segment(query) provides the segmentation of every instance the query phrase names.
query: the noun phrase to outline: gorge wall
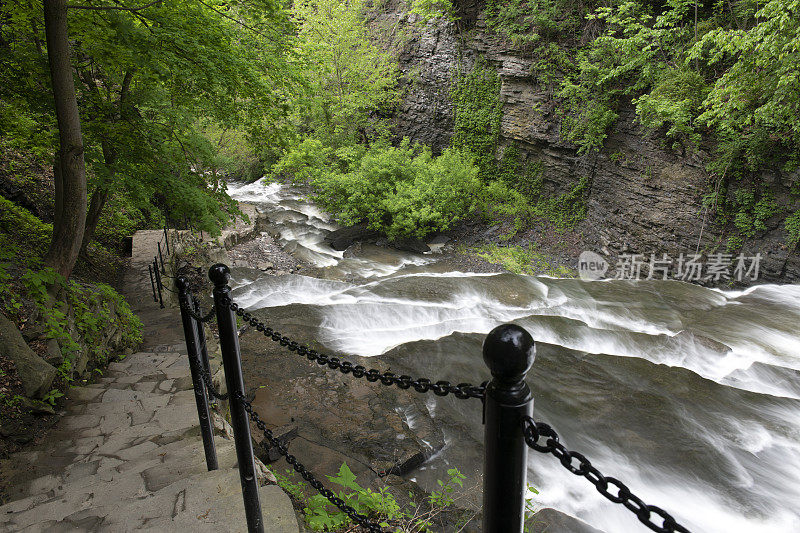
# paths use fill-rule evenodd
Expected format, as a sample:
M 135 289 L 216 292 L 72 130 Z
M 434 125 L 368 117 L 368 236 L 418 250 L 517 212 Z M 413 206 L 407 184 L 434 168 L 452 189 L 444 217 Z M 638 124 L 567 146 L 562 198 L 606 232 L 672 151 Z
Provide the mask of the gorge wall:
M 579 156 L 576 147 L 560 137 L 560 120 L 551 88 L 538 84 L 531 74 L 536 57 L 503 39 L 486 26 L 485 2 L 473 0 L 454 1 L 459 19 L 455 22 L 439 19 L 421 25 L 404 0 L 389 0 L 370 16 L 374 31 L 384 43 L 402 29 L 406 39 L 394 38 L 406 95 L 393 119 L 396 133 L 428 145 L 437 151 L 448 146 L 453 132 L 453 103 L 448 94 L 458 72 L 469 72 L 479 57 L 497 72 L 501 80 L 500 100 L 503 107 L 498 151 L 516 143 L 523 163 L 539 163 L 543 171 L 543 193 L 551 196 L 570 191 L 582 177 L 590 177 L 590 187 L 585 193 L 587 218 L 576 227 L 586 249 L 602 253 L 613 266 L 621 253 L 665 254 L 725 253 L 725 234 L 702 204 L 702 196 L 710 192 L 709 175 L 704 167 L 709 155 L 702 152 L 679 154 L 662 147 L 663 139 L 645 133 L 635 124 L 633 107 L 621 110 L 619 119 L 600 153 Z M 761 252 L 761 281 L 800 282 L 800 254 L 788 248 L 783 213 L 765 221 L 766 229 L 745 242 L 741 252 L 748 257 Z M 791 206 L 790 176 L 776 170 L 763 178 L 771 187 L 779 207 Z

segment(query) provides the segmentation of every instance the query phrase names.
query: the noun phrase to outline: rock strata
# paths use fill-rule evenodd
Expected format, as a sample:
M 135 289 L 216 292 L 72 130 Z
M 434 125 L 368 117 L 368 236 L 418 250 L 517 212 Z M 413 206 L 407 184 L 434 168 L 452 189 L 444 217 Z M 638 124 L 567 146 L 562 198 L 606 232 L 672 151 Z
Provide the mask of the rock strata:
M 449 93 L 459 72 L 470 72 L 479 57 L 497 72 L 501 80 L 500 99 L 503 107 L 498 155 L 513 144 L 517 146 L 522 166 L 538 165 L 541 169 L 543 195 L 550 198 L 572 191 L 583 178 L 589 180 L 584 195 L 587 206 L 586 220 L 575 229 L 583 236 L 583 248 L 604 254 L 613 265 L 622 253 L 677 255 L 716 250 L 725 253 L 725 235 L 713 223 L 713 217 L 703 205 L 703 197 L 710 192 L 710 176 L 704 167 L 710 154 L 674 151 L 665 146 L 662 140 L 643 131 L 636 123 L 632 105 L 625 105 L 600 154 L 578 155 L 577 147 L 562 139 L 558 104 L 549 85 L 539 83 L 531 70 L 537 58 L 527 48 L 515 47 L 488 28 L 482 3 L 469 0 L 454 3 L 460 18 L 456 23 L 442 18 L 421 26 L 407 12 L 406 3 L 393 0 L 371 16 L 375 32 L 391 21 L 400 20 L 408 39 L 400 44 L 399 63 L 405 95 L 393 119 L 395 133 L 432 147 L 435 153 L 449 146 L 453 130 L 454 109 Z M 800 281 L 800 253 L 788 246 L 782 217 L 776 215 L 765 222 L 766 228 L 744 243 L 743 255 L 762 254 L 760 281 Z M 765 171 L 763 178 L 775 194 L 780 210 L 791 209 L 792 199 L 789 184 L 797 180 L 797 170 L 794 175 L 777 169 Z

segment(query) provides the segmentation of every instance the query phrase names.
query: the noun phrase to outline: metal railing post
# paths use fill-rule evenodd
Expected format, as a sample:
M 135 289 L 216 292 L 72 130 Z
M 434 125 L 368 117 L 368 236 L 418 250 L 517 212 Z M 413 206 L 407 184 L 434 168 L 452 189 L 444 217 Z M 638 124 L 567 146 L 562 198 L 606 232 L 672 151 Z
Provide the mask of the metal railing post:
M 148 267 L 153 295 L 154 302 L 157 302 L 158 300 L 157 296 L 153 271 L 152 265 L 151 263 Z
M 197 328 L 203 326 L 190 315 L 189 311 L 193 306 L 192 297 L 189 292 L 187 279 L 181 276 L 176 279 L 176 286 L 179 295 L 180 309 L 190 368 L 204 449 L 208 471 L 219 469 L 214 440 L 213 424 L 211 419 L 206 388 L 202 375 L 202 369 L 200 357 L 200 341 Z
M 211 377 L 211 372 L 205 336 L 204 327 L 202 323 L 198 322 L 197 325 L 197 330 L 200 349 L 200 359 L 202 367 L 207 374 Z M 192 298 L 195 313 L 199 316 L 201 315 L 200 303 L 194 298 Z M 216 405 L 216 399 L 212 396 L 209 399 L 211 405 Z
M 168 256 L 170 255 L 169 242 L 169 237 L 167 231 L 167 225 L 165 225 L 164 230 L 165 244 L 166 248 L 166 252 Z
M 158 248 L 158 258 L 160 258 L 161 264 L 161 272 L 162 274 L 166 274 L 165 266 L 163 258 L 160 240 L 157 244 Z
M 258 492 L 258 483 L 255 468 L 249 421 L 243 402 L 245 391 L 241 367 L 240 353 L 236 322 L 236 315 L 230 306 L 229 268 L 223 264 L 214 264 L 209 271 L 209 278 L 214 284 L 213 294 L 219 332 L 219 338 L 229 398 L 231 425 L 233 429 L 248 529 L 249 533 L 263 533 L 264 529 Z
M 162 292 L 162 286 L 161 274 L 158 268 L 158 264 L 157 257 L 154 257 L 154 269 L 156 281 L 156 285 L 158 292 L 158 299 L 160 306 L 160 308 L 164 308 Z
M 504 324 L 493 329 L 487 336 L 483 344 L 483 357 L 493 376 L 486 390 L 484 409 L 485 421 L 484 487 L 483 492 L 483 533 L 522 533 L 524 524 L 525 492 L 527 488 L 527 458 L 528 448 L 524 440 L 522 416 L 532 416 L 533 406 L 532 394 L 524 379 L 535 358 L 535 344 L 529 333 L 522 328 L 513 324 Z

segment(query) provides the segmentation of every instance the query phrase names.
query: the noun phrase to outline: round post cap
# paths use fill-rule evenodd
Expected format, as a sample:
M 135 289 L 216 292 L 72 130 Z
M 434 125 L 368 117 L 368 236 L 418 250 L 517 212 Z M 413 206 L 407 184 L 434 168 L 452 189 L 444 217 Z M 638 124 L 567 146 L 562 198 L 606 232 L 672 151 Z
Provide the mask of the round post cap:
M 217 287 L 226 286 L 230 278 L 230 270 L 228 266 L 221 263 L 217 263 L 210 267 L 209 272 L 209 278 Z
M 493 329 L 486 337 L 483 344 L 483 357 L 493 376 L 503 381 L 515 381 L 522 380 L 533 364 L 535 357 L 535 342 L 530 334 L 523 328 L 514 324 L 503 324 Z
M 176 287 L 180 292 L 184 292 L 188 289 L 189 285 L 188 279 L 184 276 L 180 276 L 176 278 L 175 283 Z

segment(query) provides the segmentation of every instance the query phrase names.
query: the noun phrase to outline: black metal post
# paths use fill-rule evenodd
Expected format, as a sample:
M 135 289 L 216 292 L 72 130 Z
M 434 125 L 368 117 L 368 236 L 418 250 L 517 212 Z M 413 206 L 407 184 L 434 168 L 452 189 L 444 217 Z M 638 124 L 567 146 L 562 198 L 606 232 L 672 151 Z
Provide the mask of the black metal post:
M 483 358 L 494 377 L 487 387 L 484 407 L 485 423 L 484 488 L 483 497 L 483 533 L 519 533 L 523 532 L 528 449 L 523 436 L 522 416 L 532 416 L 533 406 L 532 394 L 524 379 L 535 358 L 535 344 L 529 333 L 518 325 L 507 324 L 496 327 L 488 334 L 483 345 Z
M 210 376 L 211 374 L 210 365 L 203 323 L 197 322 L 197 330 L 200 349 L 200 359 L 203 370 Z M 195 312 L 200 317 L 202 314 L 199 302 L 194 298 L 192 298 Z M 216 399 L 212 397 L 208 399 L 212 405 L 216 404 Z
M 168 256 L 170 255 L 169 244 L 169 237 L 167 231 L 167 227 L 165 224 L 164 230 L 165 244 L 166 248 L 166 252 Z
M 202 366 L 200 358 L 200 341 L 197 328 L 203 326 L 190 315 L 189 310 L 193 308 L 192 296 L 189 292 L 187 279 L 181 276 L 176 279 L 176 286 L 179 296 L 181 315 L 191 372 L 199 421 L 207 465 L 209 471 L 218 469 L 218 463 L 214 440 L 213 426 L 209 410 L 207 391 L 202 375 Z
M 153 295 L 154 302 L 157 302 L 158 300 L 156 292 L 154 276 L 153 271 L 152 265 L 151 263 L 148 267 Z
M 157 244 L 158 248 L 158 258 L 160 258 L 161 264 L 161 272 L 162 274 L 166 274 L 166 273 L 162 252 L 160 240 Z
M 228 284 L 231 272 L 225 264 L 214 264 L 209 271 L 209 277 L 214 284 L 213 294 L 219 332 L 219 337 L 229 398 L 231 425 L 233 429 L 248 529 L 249 533 L 263 533 L 264 529 L 258 492 L 258 481 L 256 476 L 249 422 L 249 418 L 244 408 L 243 399 L 245 391 L 241 367 L 239 344 L 236 323 L 236 315 L 229 305 L 230 297 L 230 288 Z
M 164 308 L 162 292 L 162 281 L 160 272 L 158 268 L 158 264 L 157 257 L 154 257 L 154 268 L 156 280 L 156 286 L 158 290 L 158 299 L 160 306 L 160 308 Z

